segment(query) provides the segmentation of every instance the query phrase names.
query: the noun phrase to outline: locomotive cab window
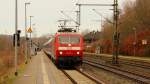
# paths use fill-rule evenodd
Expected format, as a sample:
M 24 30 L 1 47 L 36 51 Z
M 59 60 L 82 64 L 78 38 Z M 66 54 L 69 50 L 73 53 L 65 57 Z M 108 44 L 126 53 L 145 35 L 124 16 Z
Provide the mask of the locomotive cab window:
M 80 36 L 59 36 L 59 43 L 62 44 L 70 44 L 68 43 L 73 44 L 79 44 L 80 42 Z

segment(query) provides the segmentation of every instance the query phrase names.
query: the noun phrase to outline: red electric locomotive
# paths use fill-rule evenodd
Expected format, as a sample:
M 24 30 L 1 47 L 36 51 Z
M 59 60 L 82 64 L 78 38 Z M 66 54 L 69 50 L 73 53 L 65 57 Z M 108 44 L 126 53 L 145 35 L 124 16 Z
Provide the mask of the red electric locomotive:
M 77 65 L 82 64 L 83 50 L 83 39 L 82 35 L 76 32 L 63 32 L 59 31 L 61 32 L 56 33 L 52 40 L 51 41 L 49 45 L 51 47 L 50 52 L 51 50 L 51 57 L 53 61 L 56 65 L 64 65 L 62 66 L 66 65 L 73 66 Z

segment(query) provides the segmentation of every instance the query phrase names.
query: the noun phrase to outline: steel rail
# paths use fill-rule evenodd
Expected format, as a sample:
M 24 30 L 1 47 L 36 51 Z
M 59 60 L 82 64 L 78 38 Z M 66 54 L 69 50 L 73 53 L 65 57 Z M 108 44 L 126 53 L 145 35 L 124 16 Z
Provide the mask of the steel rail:
M 150 83 L 150 79 L 146 77 L 142 76 L 142 77 L 137 74 L 136 74 L 129 72 L 119 69 L 112 67 L 102 64 L 94 62 L 88 61 L 89 60 L 84 60 L 83 63 L 90 65 L 95 67 L 100 68 L 113 73 L 117 74 L 121 76 L 123 76 L 130 79 L 134 80 L 143 84 L 149 84 Z
M 62 72 L 70 79 L 73 84 L 77 84 L 77 83 L 66 71 L 61 69 Z
M 136 67 L 144 68 L 144 69 L 150 69 L 150 63 L 147 62 L 140 62 L 140 61 L 136 61 L 136 60 L 128 60 L 128 59 L 122 59 L 121 57 L 119 62 L 121 64 L 129 65 L 129 66 L 135 66 Z M 96 57 L 99 57 L 101 60 L 102 58 L 107 60 L 106 60 L 103 61 L 111 61 L 112 59 L 109 57 L 104 58 L 100 56 L 96 56 Z M 92 59 L 97 59 L 93 57 Z M 144 63 L 146 63 L 144 64 Z M 145 65 L 146 64 L 146 65 Z M 149 65 L 148 65 L 149 64 Z
M 105 83 L 99 80 L 88 74 L 79 70 L 80 69 L 76 68 L 77 71 L 83 75 L 94 81 L 95 83 L 100 84 L 105 84 Z

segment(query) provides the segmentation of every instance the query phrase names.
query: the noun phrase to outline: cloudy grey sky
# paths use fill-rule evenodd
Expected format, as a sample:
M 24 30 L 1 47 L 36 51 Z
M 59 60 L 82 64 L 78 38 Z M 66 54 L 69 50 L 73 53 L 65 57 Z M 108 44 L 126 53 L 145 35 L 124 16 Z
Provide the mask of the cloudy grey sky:
M 33 21 L 36 25 L 33 27 L 36 29 L 38 37 L 44 34 L 53 33 L 54 33 L 57 31 L 58 27 L 58 23 L 57 21 L 62 18 L 67 18 L 60 13 L 61 9 L 62 10 L 66 11 L 66 15 L 67 14 L 73 18 L 75 18 L 75 13 L 70 11 L 75 11 L 77 8 L 75 4 L 78 2 L 79 3 L 93 3 L 108 4 L 112 4 L 113 2 L 113 0 L 18 0 L 19 15 L 18 13 L 19 18 L 18 21 L 19 21 L 18 25 L 19 29 L 23 31 L 22 34 L 23 36 L 24 34 L 24 3 L 27 2 L 31 2 L 31 3 L 28 7 L 28 11 L 27 15 L 30 16 L 30 15 L 34 16 Z M 100 16 L 93 12 L 92 9 L 94 8 L 101 13 L 106 17 L 110 17 L 112 13 L 113 12 L 107 9 L 111 9 L 113 7 L 82 7 L 81 16 L 81 25 L 80 30 L 82 31 L 86 29 L 93 30 L 100 30 L 100 22 L 94 20 L 100 20 Z M 15 30 L 14 26 L 15 20 L 14 18 L 15 14 L 14 12 L 15 0 L 0 0 L 0 12 L 1 10 L 0 17 L 0 34 L 13 34 Z M 125 2 L 130 1 L 128 0 L 119 0 L 119 7 L 122 8 Z M 29 21 L 29 16 L 28 19 Z

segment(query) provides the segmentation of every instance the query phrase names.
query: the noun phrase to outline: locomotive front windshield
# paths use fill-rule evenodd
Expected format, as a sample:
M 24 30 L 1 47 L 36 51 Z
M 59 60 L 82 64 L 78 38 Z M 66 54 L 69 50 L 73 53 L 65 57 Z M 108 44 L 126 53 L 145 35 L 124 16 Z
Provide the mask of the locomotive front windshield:
M 68 43 L 73 44 L 79 44 L 80 42 L 80 37 L 78 36 L 59 36 L 59 43 L 62 44 L 70 44 Z

